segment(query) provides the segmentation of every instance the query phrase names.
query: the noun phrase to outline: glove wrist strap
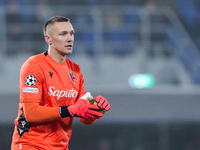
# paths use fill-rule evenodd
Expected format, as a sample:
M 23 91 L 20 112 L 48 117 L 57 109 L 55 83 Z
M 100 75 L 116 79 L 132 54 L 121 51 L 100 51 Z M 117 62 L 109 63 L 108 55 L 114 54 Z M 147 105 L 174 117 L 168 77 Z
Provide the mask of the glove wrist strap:
M 68 106 L 60 106 L 59 109 L 59 111 L 61 118 L 68 117 L 72 117 L 70 113 L 69 114 Z

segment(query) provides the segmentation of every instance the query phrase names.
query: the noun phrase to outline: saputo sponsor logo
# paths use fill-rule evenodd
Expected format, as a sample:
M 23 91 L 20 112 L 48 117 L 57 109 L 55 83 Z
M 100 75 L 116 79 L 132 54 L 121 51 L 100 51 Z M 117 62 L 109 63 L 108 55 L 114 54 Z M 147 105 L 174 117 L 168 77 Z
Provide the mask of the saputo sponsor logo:
M 48 95 L 49 94 L 51 96 L 57 97 L 57 101 L 58 99 L 59 101 L 60 97 L 75 98 L 76 98 L 77 94 L 78 96 L 78 91 L 71 89 L 73 90 L 68 90 L 66 91 L 62 90 L 58 90 L 53 86 L 52 85 L 49 89 Z

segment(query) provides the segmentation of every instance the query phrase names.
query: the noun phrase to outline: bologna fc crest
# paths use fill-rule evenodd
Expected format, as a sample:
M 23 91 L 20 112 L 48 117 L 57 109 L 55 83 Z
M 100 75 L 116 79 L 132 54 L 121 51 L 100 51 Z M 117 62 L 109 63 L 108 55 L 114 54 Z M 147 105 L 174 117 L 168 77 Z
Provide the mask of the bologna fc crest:
M 73 82 L 75 83 L 75 77 L 72 71 L 70 71 L 70 76 Z
M 29 75 L 27 76 L 25 81 L 28 86 L 34 86 L 36 83 L 36 77 L 32 75 Z

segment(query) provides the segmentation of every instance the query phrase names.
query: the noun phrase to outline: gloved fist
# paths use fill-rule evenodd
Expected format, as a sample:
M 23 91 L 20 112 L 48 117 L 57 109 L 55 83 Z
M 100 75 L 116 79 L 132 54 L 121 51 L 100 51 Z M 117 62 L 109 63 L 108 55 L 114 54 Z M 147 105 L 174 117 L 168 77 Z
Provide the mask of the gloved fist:
M 97 102 L 97 106 L 100 108 L 106 110 L 104 111 L 108 111 L 110 109 L 110 105 L 106 99 L 102 96 L 99 95 L 99 96 L 92 98 Z
M 100 110 L 100 108 L 99 108 L 95 105 L 86 104 L 84 99 L 78 99 L 76 103 L 72 105 L 68 106 L 68 110 L 72 117 L 78 117 L 91 120 L 92 119 L 99 119 L 104 115 L 96 110 Z
M 87 93 L 84 95 L 76 101 L 73 105 L 65 106 L 60 106 L 59 112 L 61 117 L 63 118 L 66 117 L 77 117 L 86 119 L 90 120 L 95 119 L 100 119 L 103 115 L 102 113 L 98 112 L 98 110 L 102 110 L 96 105 L 94 105 L 86 104 L 85 101 L 87 99 L 87 95 L 86 95 Z

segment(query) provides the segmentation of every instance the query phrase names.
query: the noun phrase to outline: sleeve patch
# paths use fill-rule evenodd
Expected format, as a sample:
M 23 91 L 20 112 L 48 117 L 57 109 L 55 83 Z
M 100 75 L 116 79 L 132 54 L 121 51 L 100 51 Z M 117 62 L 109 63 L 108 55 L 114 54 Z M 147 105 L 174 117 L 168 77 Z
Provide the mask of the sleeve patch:
M 23 92 L 34 93 L 38 93 L 38 88 L 34 88 L 24 87 L 23 90 Z
M 36 80 L 37 81 L 35 76 L 33 75 L 29 75 L 27 76 L 25 81 L 28 86 L 34 86 L 36 84 Z

